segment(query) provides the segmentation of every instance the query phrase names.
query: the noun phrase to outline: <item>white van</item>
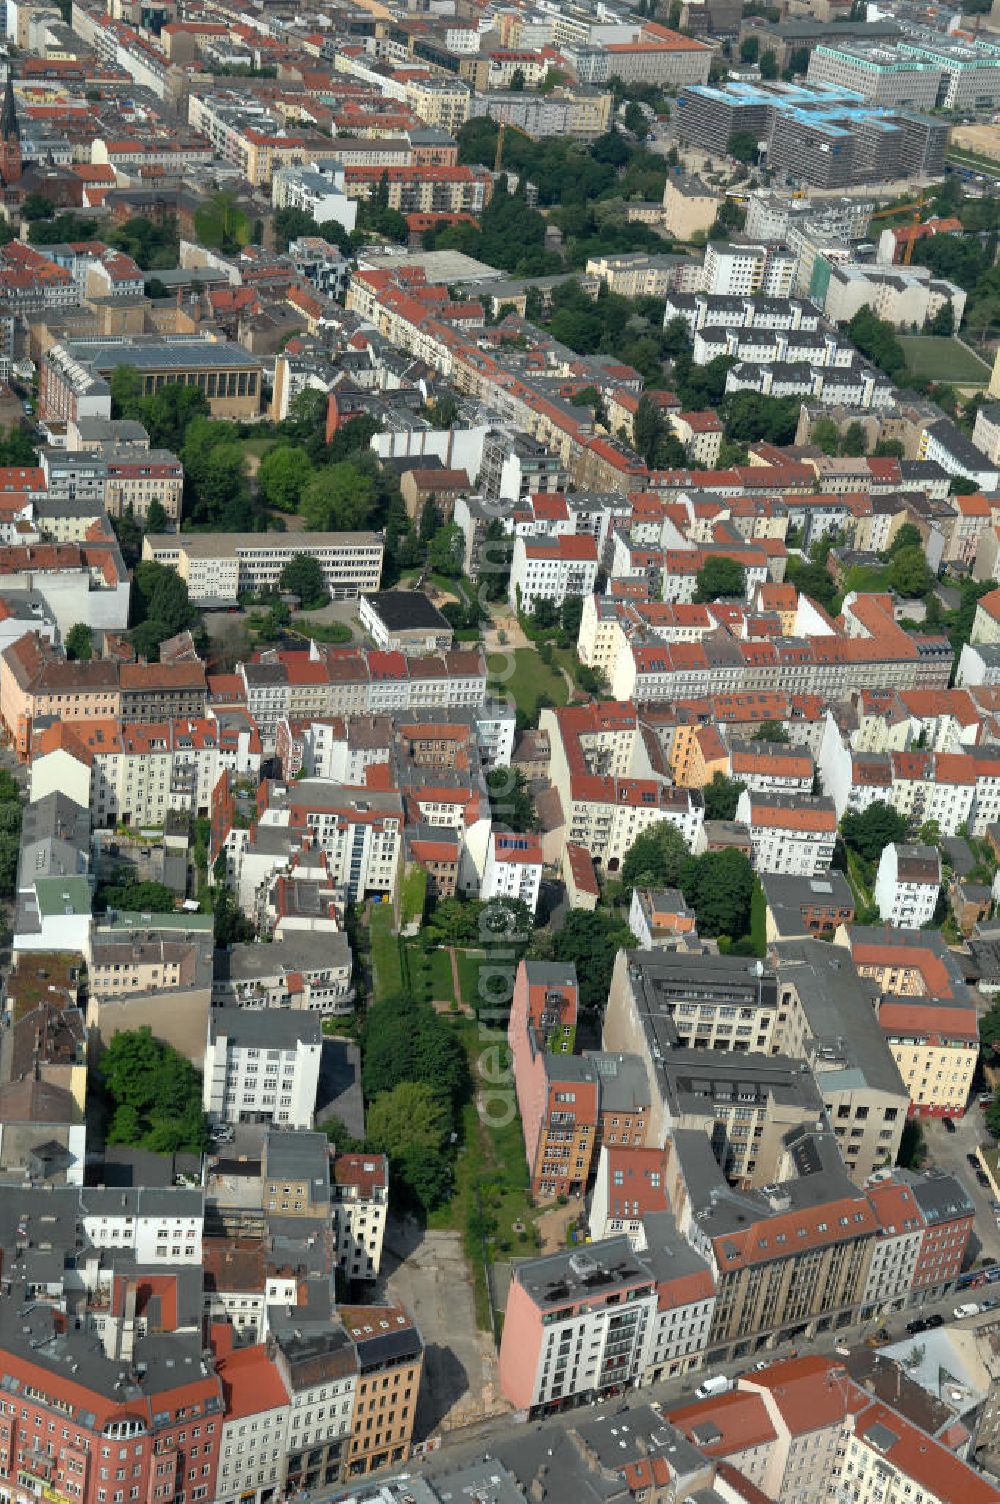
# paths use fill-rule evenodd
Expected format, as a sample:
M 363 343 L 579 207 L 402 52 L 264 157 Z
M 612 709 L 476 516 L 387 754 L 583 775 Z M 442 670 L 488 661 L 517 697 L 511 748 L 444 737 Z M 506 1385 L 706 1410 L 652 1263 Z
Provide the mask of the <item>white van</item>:
M 979 1306 L 974 1303 L 965 1303 L 954 1308 L 953 1315 L 954 1319 L 958 1320 L 966 1317 L 970 1317 L 979 1313 Z
M 696 1396 L 702 1399 L 726 1393 L 733 1387 L 733 1381 L 723 1375 L 716 1375 L 705 1380 L 696 1391 Z

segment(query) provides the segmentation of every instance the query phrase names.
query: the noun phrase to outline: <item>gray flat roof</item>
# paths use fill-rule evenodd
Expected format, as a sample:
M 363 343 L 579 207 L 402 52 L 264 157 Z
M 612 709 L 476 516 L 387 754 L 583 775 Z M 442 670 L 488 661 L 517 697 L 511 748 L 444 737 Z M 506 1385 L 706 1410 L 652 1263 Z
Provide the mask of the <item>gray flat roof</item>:
M 628 1237 L 622 1235 L 590 1245 L 586 1250 L 558 1252 L 541 1258 L 525 1261 L 517 1266 L 515 1277 L 537 1304 L 544 1307 L 558 1307 L 612 1290 L 623 1285 L 654 1284 L 651 1271 L 633 1250 Z
M 91 363 L 99 370 L 110 370 L 122 365 L 151 369 L 183 369 L 195 366 L 210 368 L 226 366 L 260 369 L 261 361 L 242 346 L 230 341 L 211 341 L 203 339 L 183 337 L 177 340 L 160 341 L 144 344 L 139 339 L 129 342 L 85 341 L 69 340 L 65 345 L 74 358 L 86 363 Z
M 273 531 L 258 533 L 192 533 L 147 535 L 150 547 L 159 550 L 182 550 L 192 557 L 225 557 L 241 551 L 258 551 L 287 549 L 291 551 L 353 546 L 372 547 L 383 544 L 382 534 L 375 532 L 320 532 L 298 533 Z
M 220 1008 L 212 1010 L 209 1017 L 210 1039 L 217 1039 L 224 1036 L 239 1046 L 292 1049 L 301 1042 L 309 1045 L 320 1044 L 322 1037 L 320 1020 L 312 1015 L 298 1010 Z

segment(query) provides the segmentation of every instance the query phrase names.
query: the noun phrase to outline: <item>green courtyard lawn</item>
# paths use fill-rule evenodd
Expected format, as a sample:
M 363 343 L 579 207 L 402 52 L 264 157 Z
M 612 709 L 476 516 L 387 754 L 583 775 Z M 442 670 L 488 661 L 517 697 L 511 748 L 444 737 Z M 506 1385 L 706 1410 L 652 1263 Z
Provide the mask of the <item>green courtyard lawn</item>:
M 373 975 L 373 993 L 376 998 L 391 996 L 403 991 L 403 973 L 399 939 L 392 931 L 394 923 L 392 904 L 372 904 L 370 911 L 370 938 Z
M 924 335 L 900 335 L 899 339 L 904 351 L 907 369 L 910 374 L 930 380 L 961 385 L 986 385 L 992 373 L 988 364 L 951 337 Z
M 430 971 L 433 1001 L 455 1002 L 454 988 L 450 955 L 445 949 L 436 949 L 429 954 Z
M 404 983 L 418 1000 L 451 1003 L 459 1001 L 476 1010 L 479 999 L 479 968 L 484 958 L 481 952 L 456 949 L 456 960 L 461 997 L 456 999 L 450 954 L 446 947 L 438 947 L 425 952 L 417 939 L 402 941 Z
M 568 699 L 567 683 L 559 669 L 560 650 L 556 650 L 555 661 L 551 667 L 544 662 L 534 647 L 513 649 L 514 673 L 507 678 L 510 656 L 506 653 L 489 656 L 488 668 L 491 678 L 491 689 L 496 693 L 509 695 L 530 726 L 537 725 L 539 709 L 546 704 L 565 706 Z
M 531 1204 L 521 1124 L 516 1108 L 512 1082 L 498 1088 L 494 1083 L 509 1058 L 503 1039 L 481 1031 L 478 1024 L 469 1020 L 454 1024 L 466 1048 L 476 1096 L 463 1110 L 462 1146 L 455 1164 L 455 1190 L 449 1202 L 428 1217 L 429 1227 L 461 1231 L 474 1280 L 474 1295 L 477 1324 L 486 1331 L 491 1325 L 483 1262 L 483 1234 L 491 1262 L 531 1254 L 539 1245 L 534 1225 L 541 1211 Z M 477 1098 L 487 1110 L 480 1113 Z M 509 1121 L 498 1122 L 509 1111 Z
M 466 950 L 457 950 L 456 956 L 461 994 L 461 1001 L 477 1012 L 480 1001 L 479 986 L 480 967 L 486 958 L 483 953 Z

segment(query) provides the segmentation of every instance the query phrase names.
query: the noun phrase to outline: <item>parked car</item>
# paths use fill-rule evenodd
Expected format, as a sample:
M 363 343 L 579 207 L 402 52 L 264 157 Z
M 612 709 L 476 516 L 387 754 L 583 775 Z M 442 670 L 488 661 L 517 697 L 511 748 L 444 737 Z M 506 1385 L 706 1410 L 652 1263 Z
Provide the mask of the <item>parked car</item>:
M 923 1319 L 918 1318 L 907 1323 L 905 1330 L 908 1335 L 914 1335 L 926 1331 L 928 1327 L 927 1321 Z
M 945 1130 L 950 1134 L 954 1135 L 957 1130 L 954 1122 L 950 1117 L 945 1117 L 943 1120 Z
M 977 1181 L 983 1188 L 991 1188 L 991 1182 L 989 1176 L 981 1169 L 977 1169 L 976 1174 Z
M 926 1326 L 928 1330 L 938 1329 L 945 1324 L 945 1318 L 938 1313 L 934 1313 L 926 1319 Z
M 954 1319 L 958 1320 L 978 1314 L 980 1309 L 979 1305 L 975 1303 L 965 1303 L 955 1307 L 953 1313 Z
M 974 1152 L 968 1152 L 966 1156 L 967 1161 L 974 1170 L 977 1170 L 981 1168 L 978 1154 Z

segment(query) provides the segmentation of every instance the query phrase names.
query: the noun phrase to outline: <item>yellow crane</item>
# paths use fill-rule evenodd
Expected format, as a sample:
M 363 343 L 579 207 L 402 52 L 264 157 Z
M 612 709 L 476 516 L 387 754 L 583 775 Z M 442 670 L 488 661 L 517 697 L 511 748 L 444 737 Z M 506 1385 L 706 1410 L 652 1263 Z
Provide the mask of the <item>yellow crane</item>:
M 912 226 L 915 227 L 921 223 L 921 215 L 926 203 L 926 196 L 922 191 L 917 200 L 885 209 L 877 212 L 871 216 L 870 223 L 885 218 L 895 217 L 903 213 L 912 212 Z M 902 263 L 906 267 L 911 264 L 916 237 L 912 235 L 907 239 L 903 254 Z

